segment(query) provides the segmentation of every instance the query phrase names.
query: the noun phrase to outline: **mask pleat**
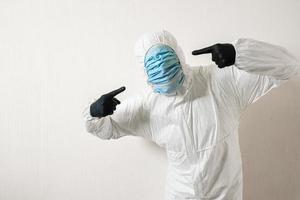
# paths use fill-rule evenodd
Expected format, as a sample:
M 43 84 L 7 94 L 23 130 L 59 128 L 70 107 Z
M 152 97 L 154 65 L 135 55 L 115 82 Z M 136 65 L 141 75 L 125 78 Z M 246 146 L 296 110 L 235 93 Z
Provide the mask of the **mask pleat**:
M 167 93 L 176 90 L 177 87 L 182 84 L 183 80 L 184 80 L 184 76 L 180 62 L 178 57 L 173 49 L 166 45 L 158 45 L 151 48 L 147 53 L 145 57 L 145 70 L 147 74 L 148 78 L 148 82 L 154 87 L 156 92 L 161 93 Z

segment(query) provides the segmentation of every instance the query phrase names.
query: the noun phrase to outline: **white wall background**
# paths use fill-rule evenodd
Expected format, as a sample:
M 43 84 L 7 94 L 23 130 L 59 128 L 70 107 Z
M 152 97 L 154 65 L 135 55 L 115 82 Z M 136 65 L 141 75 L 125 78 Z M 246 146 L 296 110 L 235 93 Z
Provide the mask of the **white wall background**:
M 142 70 L 138 66 L 133 54 L 134 43 L 142 33 L 163 28 L 173 33 L 185 52 L 189 64 L 201 65 L 210 63 L 209 56 L 193 58 L 189 53 L 194 49 L 220 42 L 230 42 L 240 37 L 249 37 L 284 46 L 300 59 L 300 1 L 294 0 L 249 0 L 245 1 L 231 0 L 198 1 L 124 0 L 78 0 L 34 1 L 0 0 L 0 200 L 75 200 L 92 199 L 115 200 L 123 199 L 140 200 L 163 200 L 167 161 L 164 151 L 154 145 L 139 138 L 127 137 L 114 141 L 103 141 L 85 132 L 81 114 L 83 108 L 91 98 L 123 85 L 127 86 L 127 90 L 119 96 L 121 100 L 143 89 L 146 85 Z M 300 199 L 300 77 L 295 77 L 288 83 L 270 93 L 248 109 L 241 120 L 240 135 L 244 166 L 244 200 L 295 200 Z

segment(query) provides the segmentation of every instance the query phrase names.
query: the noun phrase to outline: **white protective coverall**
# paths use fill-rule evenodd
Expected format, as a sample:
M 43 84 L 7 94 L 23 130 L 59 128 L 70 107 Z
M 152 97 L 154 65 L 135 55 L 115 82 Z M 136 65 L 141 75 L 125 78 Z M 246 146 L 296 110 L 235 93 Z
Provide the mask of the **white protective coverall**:
M 284 48 L 251 39 L 239 39 L 232 43 L 236 51 L 236 58 L 235 65 L 221 69 L 214 65 L 203 67 L 189 67 L 185 62 L 182 52 L 171 34 L 165 31 L 145 34 L 137 43 L 135 51 L 142 65 L 144 60 L 144 56 L 148 49 L 154 45 L 160 43 L 168 45 L 175 50 L 178 55 L 186 77 L 183 84 L 175 96 L 166 96 L 152 92 L 150 87 L 143 93 L 122 102 L 113 115 L 102 118 L 94 118 L 90 116 L 88 104 L 84 112 L 84 117 L 87 131 L 103 139 L 117 139 L 126 135 L 141 136 L 154 142 L 166 150 L 169 163 L 168 168 L 166 191 L 166 200 L 181 200 L 185 199 L 196 200 L 242 200 L 242 166 L 238 135 L 238 131 L 240 116 L 247 106 L 254 102 L 273 88 L 283 83 L 296 73 L 299 67 L 297 60 Z

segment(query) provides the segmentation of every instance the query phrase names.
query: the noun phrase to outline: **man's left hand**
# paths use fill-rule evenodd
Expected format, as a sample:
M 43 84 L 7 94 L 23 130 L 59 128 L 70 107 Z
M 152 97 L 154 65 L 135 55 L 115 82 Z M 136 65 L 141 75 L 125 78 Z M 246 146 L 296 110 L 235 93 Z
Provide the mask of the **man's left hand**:
M 235 59 L 236 53 L 235 49 L 233 45 L 228 43 L 223 44 L 217 43 L 219 44 L 212 45 L 212 46 L 197 50 L 195 50 L 191 53 L 194 55 L 198 55 L 211 53 L 212 55 L 212 61 L 213 61 L 217 64 L 219 68 L 224 68 L 224 67 L 233 65 L 235 63 Z

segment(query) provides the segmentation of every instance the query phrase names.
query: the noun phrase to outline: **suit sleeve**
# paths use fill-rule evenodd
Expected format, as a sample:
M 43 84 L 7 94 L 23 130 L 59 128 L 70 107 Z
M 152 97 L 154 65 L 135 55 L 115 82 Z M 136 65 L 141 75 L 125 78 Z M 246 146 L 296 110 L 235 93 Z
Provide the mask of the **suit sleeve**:
M 267 43 L 250 39 L 239 39 L 233 43 L 236 51 L 236 58 L 234 66 L 229 67 L 230 78 L 234 86 L 236 95 L 241 108 L 245 108 L 249 104 L 253 103 L 272 89 L 282 84 L 299 72 L 299 63 L 295 57 L 288 52 L 285 48 Z
M 102 139 L 117 139 L 121 137 L 129 135 L 136 136 L 141 136 L 147 138 L 151 137 L 150 136 L 147 113 L 149 112 L 145 109 L 142 96 L 136 96 L 121 102 L 121 104 L 117 106 L 117 108 L 113 115 L 109 115 L 105 117 L 100 118 L 96 117 L 92 117 L 90 114 L 90 104 L 86 106 L 83 112 L 83 117 L 85 125 L 86 131 Z

